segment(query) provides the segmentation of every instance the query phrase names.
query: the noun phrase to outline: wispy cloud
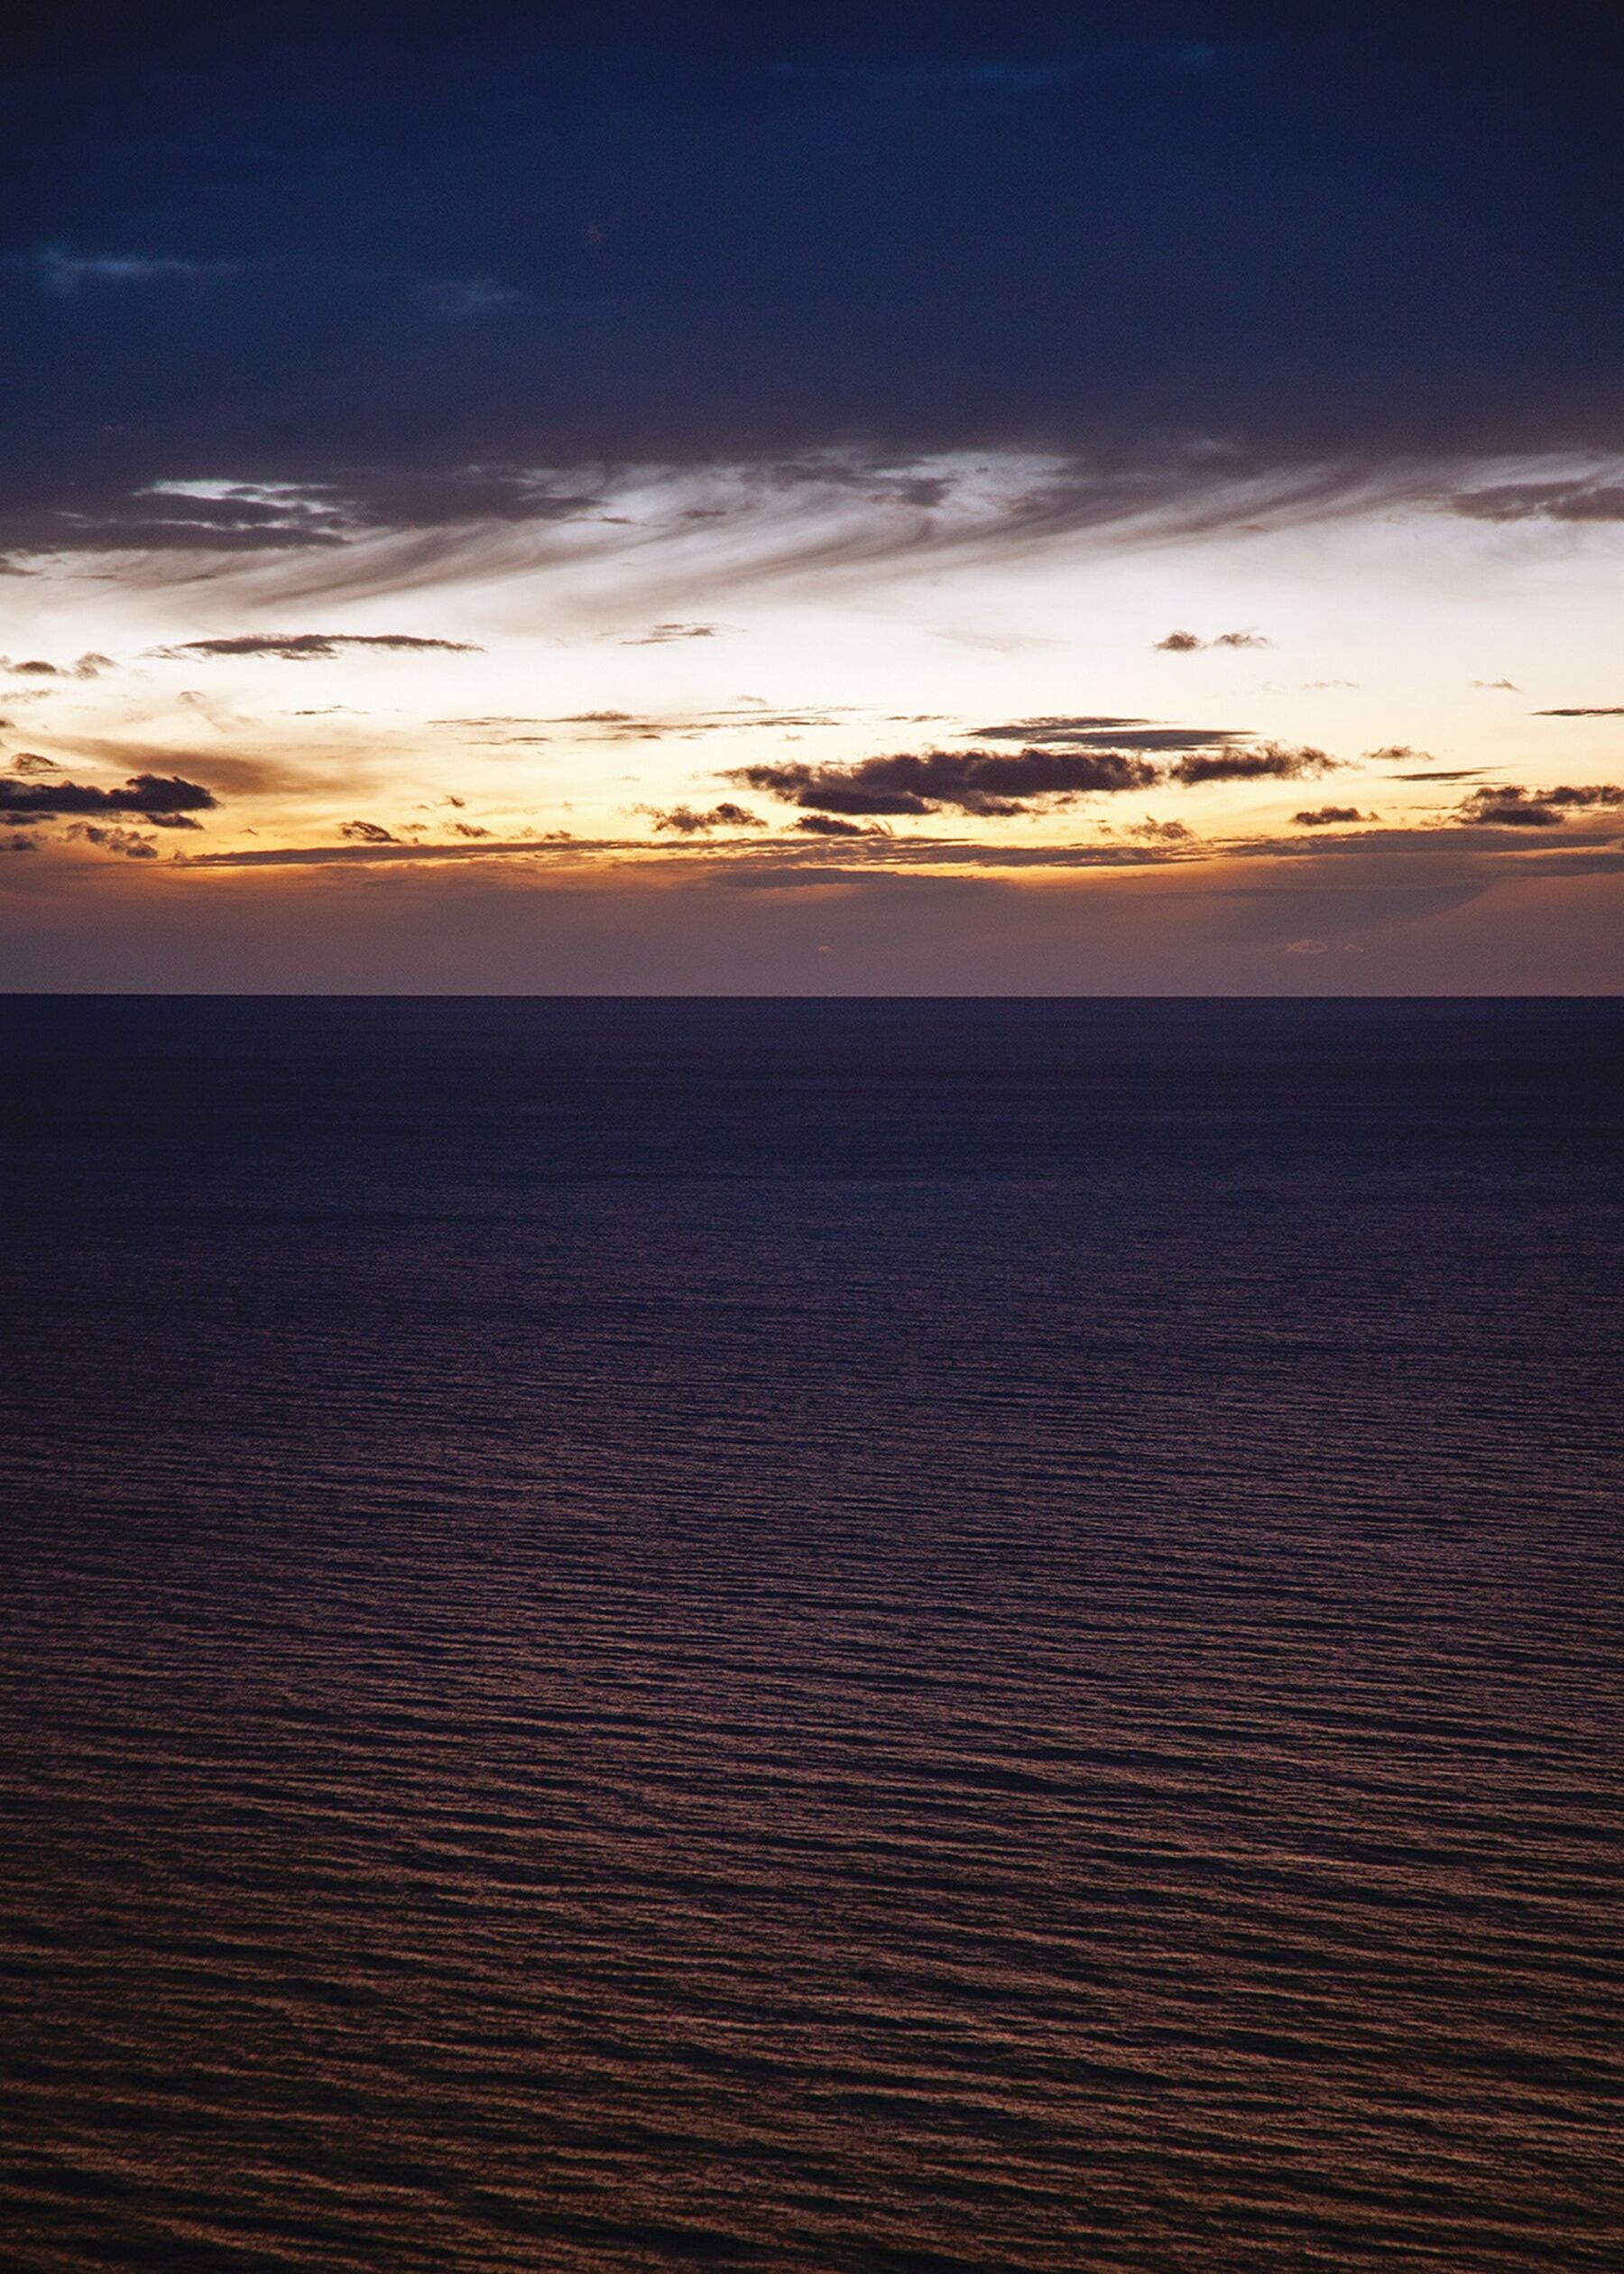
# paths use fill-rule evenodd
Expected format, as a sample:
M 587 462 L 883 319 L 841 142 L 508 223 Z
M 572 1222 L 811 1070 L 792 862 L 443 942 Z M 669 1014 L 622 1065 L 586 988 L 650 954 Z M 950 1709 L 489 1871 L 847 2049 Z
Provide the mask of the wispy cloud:
M 81 254 L 55 244 L 42 247 L 34 256 L 37 273 L 45 289 L 59 296 L 69 296 L 88 286 L 208 282 L 236 274 L 239 265 L 235 262 L 195 259 L 151 254 Z

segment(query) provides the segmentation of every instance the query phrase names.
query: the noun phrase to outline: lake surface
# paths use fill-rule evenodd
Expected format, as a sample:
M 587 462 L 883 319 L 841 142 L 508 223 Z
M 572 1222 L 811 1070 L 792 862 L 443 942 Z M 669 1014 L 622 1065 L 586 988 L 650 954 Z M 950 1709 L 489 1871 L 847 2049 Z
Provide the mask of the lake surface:
M 1620 1399 L 1624 1357 L 1624 1010 L 1615 1003 L 14 1000 L 2 1005 L 4 1593 L 0 1618 L 0 2058 L 5 2070 L 0 2258 L 15 2269 L 732 2269 L 1162 2270 L 1599 2269 L 1615 2264 L 1623 2202 L 1606 2122 L 1619 2084 Z

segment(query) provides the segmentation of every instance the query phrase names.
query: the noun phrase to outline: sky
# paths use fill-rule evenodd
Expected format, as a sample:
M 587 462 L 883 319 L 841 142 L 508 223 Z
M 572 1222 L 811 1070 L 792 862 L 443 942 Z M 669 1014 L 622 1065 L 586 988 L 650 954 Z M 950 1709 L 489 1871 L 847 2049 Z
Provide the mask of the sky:
M 1624 14 L 1601 8 L 1316 5 L 614 6 L 98 11 L 64 4 L 26 12 L 1 97 L 12 182 L 0 237 L 0 986 L 34 990 L 1314 994 L 1614 993 L 1624 975 Z

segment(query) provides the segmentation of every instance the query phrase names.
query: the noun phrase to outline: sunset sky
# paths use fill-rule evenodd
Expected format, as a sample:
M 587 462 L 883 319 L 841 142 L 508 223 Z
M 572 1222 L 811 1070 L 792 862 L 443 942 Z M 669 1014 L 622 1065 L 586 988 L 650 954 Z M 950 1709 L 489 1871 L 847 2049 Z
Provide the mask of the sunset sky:
M 0 447 L 0 984 L 28 989 L 1345 994 L 1612 992 L 1624 975 L 1624 309 L 1617 287 L 1624 178 L 1617 126 L 1624 23 L 1601 11 L 1312 5 L 595 9 L 357 14 L 272 11 L 200 31 L 199 13 L 45 11 L 5 94 L 14 182 L 0 266 L 10 411 Z

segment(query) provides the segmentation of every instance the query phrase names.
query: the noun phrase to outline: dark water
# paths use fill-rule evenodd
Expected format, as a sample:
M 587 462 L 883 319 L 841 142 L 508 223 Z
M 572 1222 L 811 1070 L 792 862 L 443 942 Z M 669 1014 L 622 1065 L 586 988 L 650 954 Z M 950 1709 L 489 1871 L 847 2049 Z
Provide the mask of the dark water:
M 1624 1188 L 1624 1015 L 1618 1005 L 117 1002 L 4 1005 L 4 2264 L 14 2268 L 1168 2269 L 1601 2268 L 1615 2262 L 1621 2200 L 1605 2122 L 1619 2079 L 1618 1608 Z

